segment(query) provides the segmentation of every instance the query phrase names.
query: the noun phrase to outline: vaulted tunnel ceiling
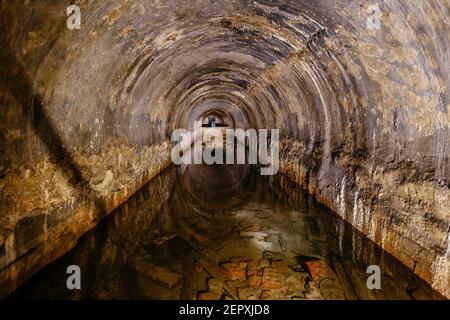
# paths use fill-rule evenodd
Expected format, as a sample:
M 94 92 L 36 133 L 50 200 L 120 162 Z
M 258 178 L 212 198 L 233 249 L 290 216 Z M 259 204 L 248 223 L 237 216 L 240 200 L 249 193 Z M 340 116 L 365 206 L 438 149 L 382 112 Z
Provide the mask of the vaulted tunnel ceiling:
M 82 15 L 82 29 L 69 31 L 66 26 L 66 10 L 70 1 L 2 1 L 0 6 L 2 101 L 10 109 L 1 112 L 2 153 L 0 173 L 6 182 L 23 177 L 27 168 L 41 168 L 43 159 L 54 158 L 61 169 L 64 188 L 50 183 L 47 188 L 54 207 L 80 195 L 79 182 L 108 197 L 110 190 L 126 189 L 125 198 L 151 175 L 150 164 L 166 164 L 165 151 L 173 129 L 192 127 L 193 122 L 212 111 L 223 114 L 235 128 L 279 128 L 281 139 L 281 170 L 408 265 L 421 247 L 430 256 L 417 258 L 421 267 L 415 272 L 448 295 L 448 248 L 450 168 L 449 156 L 450 126 L 450 63 L 450 4 L 448 0 L 400 1 L 289 1 L 78 1 Z M 17 215 L 3 218 L 11 227 L 2 231 L 0 245 L 7 239 L 15 224 L 30 211 L 29 200 L 20 200 L 20 195 L 14 194 L 15 199 L 3 205 L 5 211 L 14 203 Z M 400 240 L 388 240 L 382 235 L 386 221 L 394 223 L 394 234 L 405 238 L 415 246 L 405 254 Z M 378 5 L 382 12 L 381 29 L 368 28 L 369 5 Z M 106 208 L 114 208 L 120 201 L 106 201 Z M 115 178 L 110 187 L 106 178 L 109 171 Z M 11 264 L 17 252 L 4 259 Z M 414 196 L 425 200 L 419 204 Z M 424 210 L 432 218 L 423 217 Z

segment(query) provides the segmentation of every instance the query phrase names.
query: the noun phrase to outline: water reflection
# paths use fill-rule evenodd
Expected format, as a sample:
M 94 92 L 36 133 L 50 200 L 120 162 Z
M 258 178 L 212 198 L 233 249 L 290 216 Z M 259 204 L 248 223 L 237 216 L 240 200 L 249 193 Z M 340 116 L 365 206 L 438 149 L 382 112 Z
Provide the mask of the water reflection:
M 168 168 L 97 227 L 82 238 L 76 248 L 44 269 L 13 294 L 11 298 L 87 299 L 353 299 L 434 299 L 440 297 L 410 271 L 327 209 L 318 204 L 284 176 L 263 177 L 249 166 L 221 166 L 189 165 L 181 175 L 175 167 Z M 69 291 L 66 287 L 66 267 L 73 264 L 80 265 L 82 272 L 82 291 Z M 382 271 L 382 290 L 368 290 L 366 284 L 366 267 L 373 264 L 379 265 Z

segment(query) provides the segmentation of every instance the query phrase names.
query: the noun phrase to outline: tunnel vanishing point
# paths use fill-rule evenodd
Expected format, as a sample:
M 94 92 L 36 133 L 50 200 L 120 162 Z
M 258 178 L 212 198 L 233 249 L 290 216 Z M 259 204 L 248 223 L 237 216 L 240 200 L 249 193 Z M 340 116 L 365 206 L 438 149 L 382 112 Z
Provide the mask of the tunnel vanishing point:
M 450 298 L 450 4 L 447 0 L 337 0 L 241 0 L 147 1 L 143 0 L 73 1 L 3 1 L 0 5 L 0 296 L 5 298 L 43 268 L 75 247 L 78 239 L 170 165 L 171 133 L 178 128 L 190 128 L 196 120 L 213 116 L 231 128 L 279 129 L 279 170 L 311 195 L 397 259 L 444 297 Z M 81 14 L 81 28 L 72 30 L 67 27 L 67 7 L 78 4 Z

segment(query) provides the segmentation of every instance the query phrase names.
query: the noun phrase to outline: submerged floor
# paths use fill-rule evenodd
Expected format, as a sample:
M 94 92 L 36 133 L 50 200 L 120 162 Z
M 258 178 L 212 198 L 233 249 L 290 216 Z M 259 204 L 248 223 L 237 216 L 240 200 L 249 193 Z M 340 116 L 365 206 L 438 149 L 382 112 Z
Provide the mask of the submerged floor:
M 247 166 L 217 166 L 193 165 L 180 169 L 171 166 L 80 240 L 76 248 L 41 271 L 9 297 L 14 299 L 31 298 L 58 299 L 435 299 L 442 298 L 408 269 L 326 208 L 317 203 L 282 174 L 269 178 L 259 176 L 259 172 Z M 65 271 L 69 265 L 79 265 L 82 273 L 82 290 L 67 290 L 66 281 L 68 276 Z M 382 272 L 380 290 L 369 290 L 365 282 L 369 276 L 366 272 L 368 265 L 379 265 Z

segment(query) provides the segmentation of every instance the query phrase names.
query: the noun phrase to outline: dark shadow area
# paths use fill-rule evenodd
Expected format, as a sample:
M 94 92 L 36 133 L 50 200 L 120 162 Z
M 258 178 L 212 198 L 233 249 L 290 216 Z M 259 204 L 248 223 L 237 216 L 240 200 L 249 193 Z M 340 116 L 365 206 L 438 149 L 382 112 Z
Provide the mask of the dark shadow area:
M 4 42 L 3 47 L 0 51 L 0 76 L 9 90 L 20 106 L 22 110 L 23 118 L 24 123 L 30 123 L 33 130 L 39 139 L 43 142 L 53 161 L 64 169 L 63 171 L 66 175 L 69 182 L 76 188 L 80 190 L 84 190 L 89 187 L 89 183 L 84 178 L 81 171 L 69 151 L 65 147 L 56 127 L 45 110 L 43 105 L 42 98 L 33 92 L 33 82 L 28 76 L 26 71 L 12 52 L 11 48 L 6 47 Z

